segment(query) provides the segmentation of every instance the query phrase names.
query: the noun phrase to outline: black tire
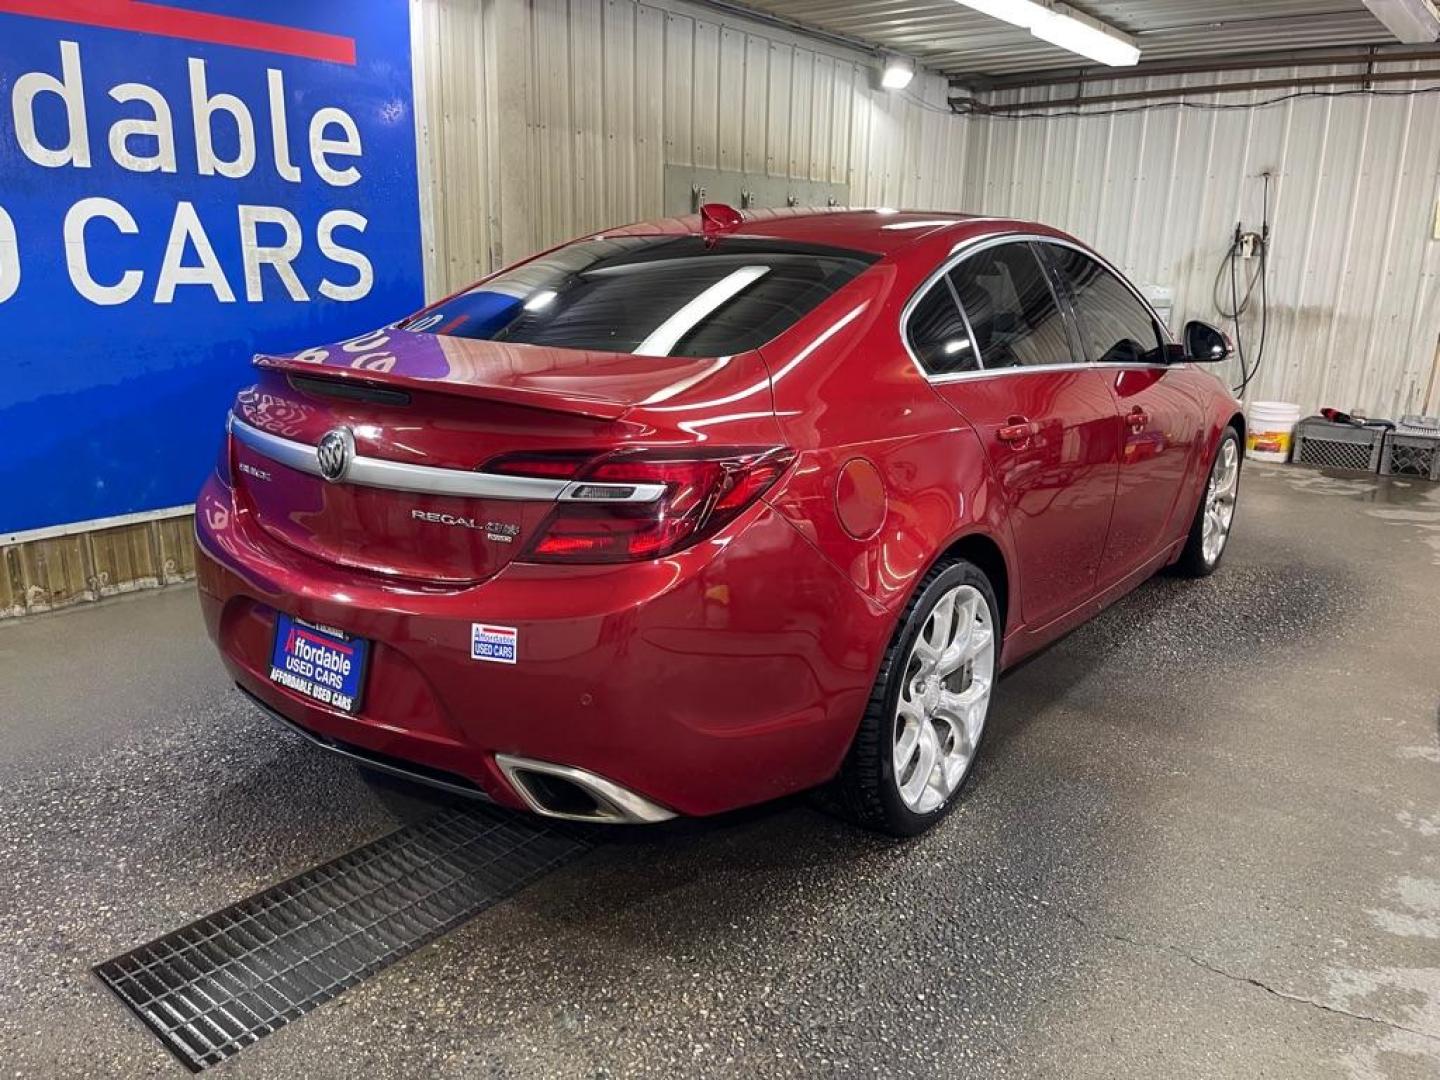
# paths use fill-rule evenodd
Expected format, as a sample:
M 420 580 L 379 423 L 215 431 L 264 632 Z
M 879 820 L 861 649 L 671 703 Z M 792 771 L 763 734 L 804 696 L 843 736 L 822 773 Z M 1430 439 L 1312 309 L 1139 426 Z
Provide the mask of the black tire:
M 1207 560 L 1203 548 L 1204 518 L 1207 508 L 1209 484 L 1221 459 L 1222 453 L 1227 443 L 1233 444 L 1236 452 L 1237 488 L 1238 493 L 1239 472 L 1243 458 L 1239 435 L 1235 429 L 1227 426 L 1218 443 L 1207 474 L 1206 487 L 1202 491 L 1182 553 L 1173 567 L 1174 572 L 1181 576 L 1196 578 L 1206 577 L 1215 572 L 1222 563 L 1228 544 L 1228 536 L 1213 560 Z
M 895 780 L 893 758 L 897 702 L 911 650 L 938 600 L 957 585 L 970 584 L 981 594 L 988 608 L 989 621 L 995 635 L 994 664 L 998 666 L 1003 629 L 993 588 L 985 574 L 976 566 L 961 558 L 935 565 L 918 584 L 884 656 L 863 717 L 834 787 L 840 810 L 846 817 L 863 827 L 901 837 L 914 836 L 936 825 L 954 806 L 968 781 L 983 742 L 984 728 L 964 775 L 944 803 L 928 813 L 917 813 L 904 803 Z

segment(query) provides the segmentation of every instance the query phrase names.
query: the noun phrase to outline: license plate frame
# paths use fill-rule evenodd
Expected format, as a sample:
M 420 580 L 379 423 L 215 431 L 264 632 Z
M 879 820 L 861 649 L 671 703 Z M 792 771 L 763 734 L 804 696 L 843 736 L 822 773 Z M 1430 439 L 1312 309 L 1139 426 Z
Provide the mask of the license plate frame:
M 355 715 L 362 705 L 371 648 L 371 641 L 333 627 L 301 619 L 278 611 L 271 646 L 269 677 L 271 682 L 329 708 L 348 715 Z

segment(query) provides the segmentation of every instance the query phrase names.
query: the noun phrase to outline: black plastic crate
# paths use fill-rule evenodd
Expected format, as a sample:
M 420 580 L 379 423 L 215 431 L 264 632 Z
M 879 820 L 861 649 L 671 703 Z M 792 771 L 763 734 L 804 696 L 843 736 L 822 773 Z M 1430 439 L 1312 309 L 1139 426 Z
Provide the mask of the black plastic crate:
M 1296 426 L 1292 463 L 1314 467 L 1374 473 L 1380 470 L 1385 431 L 1381 427 L 1336 423 L 1317 415 L 1301 420 Z
M 1384 476 L 1414 476 L 1440 482 L 1440 418 L 1406 416 L 1386 435 L 1380 471 Z

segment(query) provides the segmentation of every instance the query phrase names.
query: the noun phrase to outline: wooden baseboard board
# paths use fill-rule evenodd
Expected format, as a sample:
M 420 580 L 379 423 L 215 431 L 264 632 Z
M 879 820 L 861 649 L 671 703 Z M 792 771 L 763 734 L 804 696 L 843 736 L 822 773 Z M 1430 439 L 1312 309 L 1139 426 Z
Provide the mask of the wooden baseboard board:
M 195 572 L 193 515 L 186 514 L 57 536 L 33 539 L 0 546 L 0 620 L 56 610 L 144 589 L 156 588 L 193 579 Z

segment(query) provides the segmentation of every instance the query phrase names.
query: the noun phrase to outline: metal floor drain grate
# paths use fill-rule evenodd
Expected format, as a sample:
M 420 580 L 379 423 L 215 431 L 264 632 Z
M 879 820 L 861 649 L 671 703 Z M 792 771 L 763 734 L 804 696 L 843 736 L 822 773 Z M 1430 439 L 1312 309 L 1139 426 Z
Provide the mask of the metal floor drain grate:
M 463 922 L 589 848 L 586 842 L 540 821 L 523 819 L 484 807 L 447 811 L 387 836 L 96 967 L 95 972 L 188 1067 L 197 1072 L 223 1060 Z

